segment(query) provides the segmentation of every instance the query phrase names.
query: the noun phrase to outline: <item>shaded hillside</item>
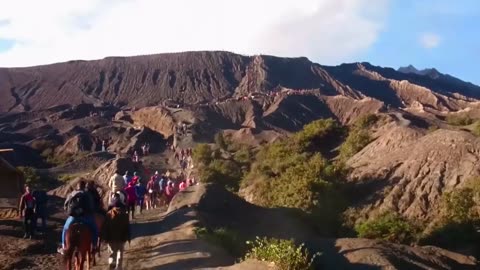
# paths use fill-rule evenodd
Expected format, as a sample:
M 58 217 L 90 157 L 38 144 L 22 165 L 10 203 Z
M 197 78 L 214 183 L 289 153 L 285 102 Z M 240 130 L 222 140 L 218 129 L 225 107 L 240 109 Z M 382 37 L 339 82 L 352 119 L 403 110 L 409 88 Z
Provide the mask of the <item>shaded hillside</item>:
M 187 52 L 131 57 L 113 57 L 92 61 L 74 61 L 43 66 L 23 68 L 0 68 L 0 112 L 37 110 L 59 105 L 88 103 L 97 104 L 109 103 L 119 106 L 141 107 L 157 105 L 166 101 L 183 104 L 205 104 L 257 92 L 269 93 L 284 90 L 316 90 L 320 96 L 334 96 L 339 95 L 355 99 L 370 97 L 382 102 L 396 107 L 409 106 L 417 102 L 437 110 L 457 110 L 466 107 L 469 101 L 479 97 L 478 87 L 454 78 L 445 79 L 420 74 L 399 72 L 392 69 L 373 66 L 367 63 L 347 64 L 331 67 L 322 66 L 311 62 L 305 58 L 282 58 L 270 56 L 258 56 L 248 57 L 226 52 Z

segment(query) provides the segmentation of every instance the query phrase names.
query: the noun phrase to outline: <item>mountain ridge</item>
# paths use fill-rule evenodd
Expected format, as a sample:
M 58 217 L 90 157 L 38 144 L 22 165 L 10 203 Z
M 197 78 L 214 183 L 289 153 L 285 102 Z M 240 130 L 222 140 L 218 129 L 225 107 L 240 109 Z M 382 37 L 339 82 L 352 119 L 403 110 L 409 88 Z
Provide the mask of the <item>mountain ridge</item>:
M 480 87 L 462 81 L 458 78 L 442 76 L 441 80 L 415 74 L 404 73 L 363 62 L 344 64 L 337 66 L 326 66 L 315 63 L 304 57 L 287 58 L 265 55 L 248 56 L 222 51 L 199 51 L 123 57 L 108 57 L 98 60 L 77 60 L 40 66 L 15 68 L 0 68 L 0 112 L 37 110 L 65 104 L 77 105 L 84 103 L 109 103 L 121 107 L 140 107 L 156 105 L 168 100 L 183 104 L 200 104 L 247 95 L 256 92 L 266 93 L 279 91 L 283 89 L 298 90 L 317 90 L 321 96 L 343 95 L 355 99 L 370 97 L 397 107 L 402 107 L 402 102 L 411 103 L 389 85 L 396 81 L 407 81 L 411 84 L 430 89 L 434 95 L 441 95 L 446 98 L 463 99 L 467 101 L 480 98 Z M 458 104 L 448 109 L 457 110 L 466 107 Z

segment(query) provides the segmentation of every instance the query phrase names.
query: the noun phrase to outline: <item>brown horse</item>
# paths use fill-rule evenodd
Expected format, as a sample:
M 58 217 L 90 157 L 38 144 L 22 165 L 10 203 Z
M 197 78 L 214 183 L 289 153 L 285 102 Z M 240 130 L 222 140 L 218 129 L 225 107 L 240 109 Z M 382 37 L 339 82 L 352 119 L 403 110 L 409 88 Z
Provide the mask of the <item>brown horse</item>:
M 100 258 L 101 239 L 101 235 L 100 233 L 102 229 L 103 224 L 105 220 L 105 217 L 102 215 L 98 213 L 95 213 L 94 215 L 95 223 L 97 227 L 97 230 L 99 233 L 97 241 L 97 245 L 95 248 L 96 252 L 99 256 Z M 93 252 L 91 252 L 91 255 L 93 266 L 96 266 L 96 254 Z
M 111 268 L 120 269 L 122 268 L 123 260 L 123 255 L 126 241 L 130 241 L 130 237 L 129 216 L 125 209 L 117 207 L 113 207 L 110 211 L 107 212 L 107 217 L 106 217 L 102 232 L 102 238 L 107 244 L 110 255 L 108 261 Z
M 89 269 L 90 263 L 90 254 L 92 242 L 92 233 L 87 225 L 82 223 L 75 223 L 70 226 L 66 232 L 65 243 L 65 253 L 64 257 L 66 265 L 67 270 L 71 270 L 73 257 L 75 260 L 75 270 L 83 270 L 85 262 L 87 260 L 87 270 Z

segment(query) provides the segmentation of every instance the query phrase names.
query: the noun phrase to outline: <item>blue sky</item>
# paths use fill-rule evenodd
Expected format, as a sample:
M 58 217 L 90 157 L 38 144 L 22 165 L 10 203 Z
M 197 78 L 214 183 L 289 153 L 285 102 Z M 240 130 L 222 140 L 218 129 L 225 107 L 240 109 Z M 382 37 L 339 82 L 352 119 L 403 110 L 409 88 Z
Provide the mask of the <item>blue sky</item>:
M 96 59 L 114 55 L 135 55 L 192 50 L 226 50 L 249 55 L 256 54 L 268 54 L 293 57 L 305 56 L 318 63 L 330 65 L 345 62 L 358 62 L 367 61 L 377 65 L 397 68 L 411 64 L 419 68 L 435 67 L 440 71 L 480 85 L 480 72 L 477 66 L 480 61 L 480 0 L 247 0 L 188 0 L 168 1 L 146 0 L 89 0 L 75 1 L 53 0 L 0 0 L 0 66 L 25 66 L 45 64 L 76 59 Z
M 418 68 L 426 68 L 435 67 L 440 71 L 480 85 L 480 0 L 458 0 L 454 1 L 438 0 L 423 0 L 419 1 L 407 0 L 392 1 L 385 25 L 385 31 L 380 34 L 378 39 L 368 51 L 359 57 L 377 65 L 397 67 L 404 65 L 411 64 Z M 418 42 L 421 35 L 429 33 L 438 36 L 438 44 L 427 47 Z

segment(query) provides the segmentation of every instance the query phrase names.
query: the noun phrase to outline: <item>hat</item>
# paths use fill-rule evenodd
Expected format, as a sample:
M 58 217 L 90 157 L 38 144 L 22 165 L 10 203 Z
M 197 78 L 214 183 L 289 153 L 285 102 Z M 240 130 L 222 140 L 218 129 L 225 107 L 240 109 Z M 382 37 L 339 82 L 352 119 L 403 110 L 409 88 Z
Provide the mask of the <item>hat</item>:
M 159 174 L 159 172 L 157 171 L 155 171 L 155 174 Z

